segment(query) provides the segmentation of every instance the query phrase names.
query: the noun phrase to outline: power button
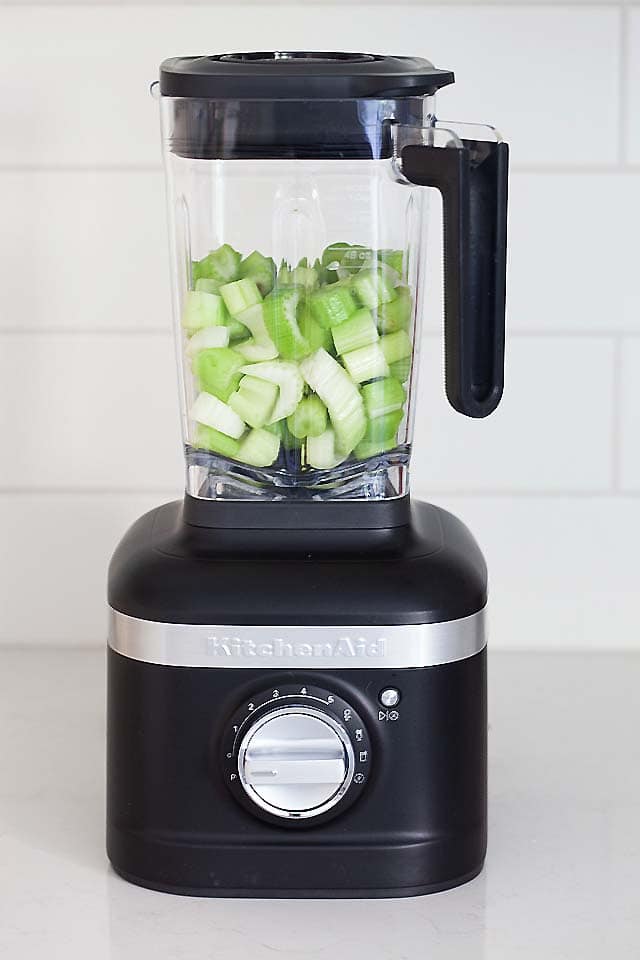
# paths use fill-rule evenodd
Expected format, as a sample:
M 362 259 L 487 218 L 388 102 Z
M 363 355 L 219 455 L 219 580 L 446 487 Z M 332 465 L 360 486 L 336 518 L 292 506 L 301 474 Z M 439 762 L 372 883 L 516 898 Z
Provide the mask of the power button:
M 380 691 L 379 700 L 382 706 L 389 708 L 397 706 L 400 700 L 400 692 L 397 688 L 391 687 L 387 687 Z

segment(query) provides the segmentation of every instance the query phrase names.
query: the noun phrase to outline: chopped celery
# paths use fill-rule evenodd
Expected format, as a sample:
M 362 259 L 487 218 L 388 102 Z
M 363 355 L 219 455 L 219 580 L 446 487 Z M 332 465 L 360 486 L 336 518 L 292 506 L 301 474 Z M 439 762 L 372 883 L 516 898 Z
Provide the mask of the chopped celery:
M 329 284 L 313 292 L 309 301 L 313 317 L 323 328 L 329 328 L 337 325 L 348 319 L 357 309 L 356 303 L 348 287 L 341 282 Z
M 300 359 L 311 352 L 310 345 L 300 331 L 297 320 L 297 310 L 300 299 L 300 290 L 287 287 L 271 294 L 263 303 L 263 315 L 266 328 L 280 355 L 283 359 L 291 361 Z
M 283 447 L 287 450 L 301 449 L 303 441 L 295 437 L 288 428 L 286 419 L 277 421 L 267 425 L 263 428 L 277 435 L 280 439 Z
M 403 384 L 408 380 L 411 370 L 411 357 L 408 356 L 389 365 L 390 372 L 393 377 Z
M 327 408 L 340 447 L 346 456 L 361 439 L 366 426 L 363 400 L 358 389 L 342 366 L 322 348 L 300 363 L 300 370 L 307 383 L 323 402 Z
M 188 335 L 206 327 L 223 325 L 228 317 L 224 302 L 221 296 L 201 291 L 187 291 L 182 320 L 182 324 Z
M 325 406 L 317 395 L 311 395 L 302 399 L 294 412 L 287 419 L 287 425 L 293 436 L 299 439 L 318 436 L 324 432 L 327 426 L 327 410 Z
M 229 458 L 237 458 L 240 445 L 238 441 L 213 428 L 200 423 L 196 423 L 193 433 L 193 446 L 218 453 Z
M 194 288 L 196 291 L 209 293 L 212 294 L 218 294 L 220 283 L 215 280 L 207 278 L 200 278 L 195 281 Z
M 251 376 L 244 376 L 241 380 L 237 391 L 229 397 L 228 404 L 246 423 L 255 428 L 262 427 L 269 419 L 273 411 L 278 395 L 278 387 L 274 383 Z
M 391 301 L 395 295 L 395 289 L 392 281 L 381 268 L 361 270 L 353 279 L 351 285 L 360 303 L 364 306 L 375 309 L 379 304 Z
M 392 364 L 411 356 L 412 348 L 411 340 L 408 335 L 404 330 L 400 330 L 393 333 L 387 334 L 380 339 L 380 346 L 388 364 Z
M 278 356 L 278 350 L 270 337 L 264 322 L 264 300 L 262 304 L 257 304 L 237 316 L 237 320 L 243 324 L 251 334 L 251 338 L 243 343 L 235 345 L 234 349 L 244 357 L 247 361 L 256 362 L 274 359 Z
M 277 458 L 280 446 L 280 440 L 278 436 L 269 430 L 257 428 L 250 431 L 240 444 L 237 459 L 245 463 L 258 467 L 266 467 L 271 465 Z
M 239 270 L 240 278 L 247 278 L 254 281 L 260 292 L 263 297 L 267 295 L 272 289 L 274 285 L 276 272 L 275 264 L 272 258 L 263 256 L 259 251 L 254 251 L 241 262 Z
M 321 264 L 329 273 L 333 272 L 335 274 L 336 269 L 341 263 L 345 252 L 350 249 L 350 244 L 343 242 L 337 242 L 326 247 L 321 256 Z
M 279 395 L 269 421 L 271 423 L 289 416 L 296 408 L 302 397 L 304 386 L 303 378 L 296 364 L 283 361 L 273 361 L 247 365 L 242 367 L 242 373 L 265 380 L 275 384 L 279 387 Z
M 228 283 L 238 278 L 241 259 L 241 254 L 236 251 L 227 243 L 210 252 L 206 257 L 198 261 L 194 261 L 192 265 L 192 272 L 194 284 L 199 279 L 203 278 L 215 280 L 222 284 Z
M 229 312 L 234 317 L 236 317 L 245 310 L 262 301 L 262 297 L 256 283 L 251 279 L 245 278 L 220 286 L 220 293 L 223 298 Z
M 368 421 L 365 433 L 362 439 L 355 449 L 355 455 L 360 459 L 364 459 L 395 447 L 397 442 L 397 431 L 404 415 L 403 409 L 399 409 Z
M 355 311 L 347 320 L 331 329 L 333 340 L 338 354 L 344 354 L 348 352 L 373 343 L 379 339 L 377 328 L 371 313 L 365 309 Z
M 342 355 L 342 359 L 349 374 L 356 383 L 362 383 L 380 377 L 385 377 L 389 375 L 389 368 L 379 342 L 377 342 Z
M 394 299 L 379 306 L 377 314 L 380 332 L 385 334 L 408 328 L 411 318 L 413 309 L 413 302 L 410 290 L 405 286 L 396 287 Z
M 404 253 L 402 250 L 384 249 L 378 250 L 378 257 L 380 261 L 388 265 L 402 277 L 405 275 L 404 266 Z
M 237 439 L 241 437 L 245 430 L 245 424 L 235 411 L 216 397 L 206 392 L 201 392 L 197 397 L 192 406 L 190 412 L 191 419 L 201 424 L 211 427 L 227 436 Z
M 185 352 L 188 357 L 192 357 L 201 350 L 217 347 L 227 347 L 229 340 L 229 328 L 226 326 L 214 326 L 212 327 L 205 327 L 193 334 L 187 343 Z
M 314 268 L 300 264 L 291 271 L 291 284 L 298 286 L 302 286 L 308 289 L 312 289 L 318 285 L 318 276 Z
M 317 469 L 325 470 L 333 468 L 343 461 L 346 457 L 337 446 L 335 431 L 330 427 L 317 437 L 309 437 L 307 440 L 307 460 L 309 465 Z
M 304 302 L 299 309 L 299 313 L 298 322 L 301 333 L 309 344 L 310 351 L 314 351 L 321 347 L 332 353 L 334 352 L 334 344 L 331 329 L 325 329 L 313 318 L 308 303 Z
M 364 385 L 361 391 L 367 415 L 371 420 L 403 408 L 406 397 L 405 390 L 399 381 L 392 377 L 387 377 Z
M 241 377 L 240 371 L 244 363 L 243 359 L 233 349 L 226 347 L 205 349 L 196 355 L 193 362 L 193 369 L 201 389 L 225 402 L 237 388 Z
M 236 318 L 230 318 L 226 325 L 226 327 L 229 332 L 229 339 L 234 342 L 246 340 L 249 336 L 249 331 L 244 324 L 243 324 Z

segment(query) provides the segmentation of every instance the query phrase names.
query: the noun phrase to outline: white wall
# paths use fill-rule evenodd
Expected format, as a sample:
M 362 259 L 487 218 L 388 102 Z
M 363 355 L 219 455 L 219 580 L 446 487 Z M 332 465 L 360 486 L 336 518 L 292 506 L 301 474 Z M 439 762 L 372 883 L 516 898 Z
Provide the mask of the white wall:
M 439 95 L 440 116 L 496 123 L 512 145 L 507 389 L 501 409 L 486 422 L 468 422 L 447 408 L 442 392 L 438 273 L 432 269 L 433 307 L 427 319 L 413 489 L 456 511 L 471 524 L 486 551 L 492 575 L 494 645 L 504 647 L 640 647 L 637 613 L 640 518 L 640 306 L 637 225 L 640 215 L 640 6 L 618 4 L 369 4 L 362 2 L 288 4 L 9 4 L 0 2 L 0 642 L 103 643 L 104 568 L 119 534 L 140 512 L 181 492 L 182 474 L 169 318 L 165 221 L 156 109 L 147 88 L 164 56 L 229 49 L 345 48 L 424 55 L 456 71 L 457 84 Z M 144 416 L 151 393 L 154 420 Z

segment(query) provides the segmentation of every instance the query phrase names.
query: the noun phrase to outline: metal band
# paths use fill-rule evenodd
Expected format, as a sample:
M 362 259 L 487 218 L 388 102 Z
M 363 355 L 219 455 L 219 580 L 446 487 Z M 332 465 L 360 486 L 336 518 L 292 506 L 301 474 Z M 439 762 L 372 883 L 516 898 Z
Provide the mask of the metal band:
M 485 608 L 466 618 L 436 623 L 386 626 L 287 626 L 283 627 L 203 625 L 164 623 L 133 618 L 111 609 L 108 644 L 115 652 L 132 659 L 160 665 L 221 668 L 333 669 L 356 668 L 402 668 L 431 666 L 458 661 L 475 655 L 485 647 Z

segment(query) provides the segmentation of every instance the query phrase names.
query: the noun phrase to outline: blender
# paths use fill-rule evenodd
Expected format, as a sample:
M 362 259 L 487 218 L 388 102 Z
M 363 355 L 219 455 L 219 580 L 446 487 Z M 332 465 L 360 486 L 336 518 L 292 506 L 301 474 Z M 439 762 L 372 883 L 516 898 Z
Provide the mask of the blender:
M 169 892 L 214 896 L 370 897 L 415 895 L 445 889 L 471 879 L 482 869 L 486 848 L 486 566 L 479 546 L 459 519 L 432 504 L 410 500 L 409 475 L 413 435 L 422 442 L 422 424 L 414 418 L 421 320 L 425 307 L 424 252 L 427 188 L 437 188 L 444 199 L 445 383 L 449 402 L 463 416 L 489 415 L 501 401 L 503 377 L 508 148 L 493 128 L 439 121 L 433 97 L 455 77 L 420 58 L 351 53 L 261 52 L 170 59 L 160 66 L 159 94 L 170 226 L 174 313 L 186 471 L 185 497 L 146 513 L 125 533 L 109 569 L 108 730 L 108 855 L 117 872 L 134 883 Z

